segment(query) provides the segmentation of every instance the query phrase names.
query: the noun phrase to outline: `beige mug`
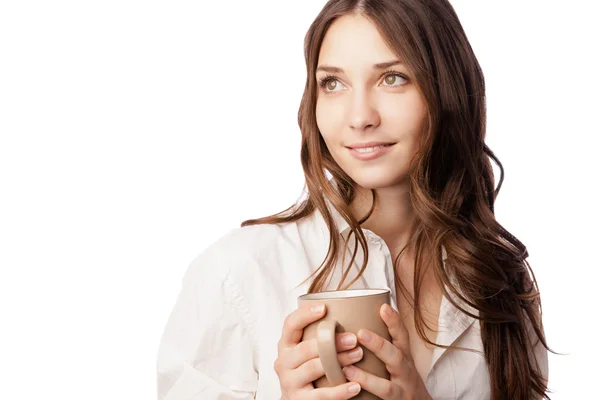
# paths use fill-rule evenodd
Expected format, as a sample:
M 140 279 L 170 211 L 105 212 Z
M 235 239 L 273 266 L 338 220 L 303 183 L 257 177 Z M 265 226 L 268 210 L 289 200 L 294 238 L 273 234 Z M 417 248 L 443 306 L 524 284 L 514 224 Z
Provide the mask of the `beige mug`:
M 325 372 L 324 376 L 313 382 L 315 388 L 336 386 L 348 382 L 338 361 L 335 340 L 335 333 L 351 332 L 355 334 L 362 328 L 367 329 L 391 342 L 391 338 L 387 326 L 380 316 L 380 309 L 383 304 L 391 304 L 390 289 L 351 289 L 336 291 L 328 291 L 303 295 L 298 297 L 298 306 L 309 304 L 326 304 L 326 316 L 306 326 L 301 340 L 317 339 L 318 352 Z M 363 358 L 354 365 L 372 374 L 390 380 L 390 375 L 384 363 L 374 353 L 363 347 Z M 380 400 L 380 398 L 363 389 L 353 400 Z

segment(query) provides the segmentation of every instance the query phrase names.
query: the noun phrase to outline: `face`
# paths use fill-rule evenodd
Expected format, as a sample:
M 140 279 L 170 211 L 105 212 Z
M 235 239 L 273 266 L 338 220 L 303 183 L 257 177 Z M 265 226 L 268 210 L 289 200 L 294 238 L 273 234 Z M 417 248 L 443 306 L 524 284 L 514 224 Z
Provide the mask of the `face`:
M 375 65 L 399 60 L 398 56 L 389 48 L 372 23 L 363 16 L 347 15 L 335 20 L 328 30 L 320 49 L 316 79 L 324 84 L 319 89 L 316 108 L 317 125 L 330 153 L 339 166 L 359 185 L 365 188 L 374 189 L 404 184 L 408 173 L 411 159 L 417 150 L 426 118 L 426 106 L 406 66 L 401 63 L 383 66 Z M 363 145 L 370 142 L 380 142 L 393 144 L 370 153 L 360 152 L 349 148 L 355 144 Z M 331 71 L 326 67 L 337 67 L 342 71 Z

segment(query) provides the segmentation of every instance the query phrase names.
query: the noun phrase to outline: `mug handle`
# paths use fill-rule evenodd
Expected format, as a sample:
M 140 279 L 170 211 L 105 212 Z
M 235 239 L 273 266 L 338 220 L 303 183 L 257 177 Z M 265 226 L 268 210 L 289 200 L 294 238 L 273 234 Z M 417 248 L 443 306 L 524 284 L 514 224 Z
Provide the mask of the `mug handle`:
M 335 339 L 336 327 L 338 326 L 338 322 L 333 320 L 327 320 L 319 323 L 317 327 L 317 346 L 319 357 L 322 363 L 328 381 L 333 385 L 338 385 L 346 383 L 347 381 L 338 359 Z

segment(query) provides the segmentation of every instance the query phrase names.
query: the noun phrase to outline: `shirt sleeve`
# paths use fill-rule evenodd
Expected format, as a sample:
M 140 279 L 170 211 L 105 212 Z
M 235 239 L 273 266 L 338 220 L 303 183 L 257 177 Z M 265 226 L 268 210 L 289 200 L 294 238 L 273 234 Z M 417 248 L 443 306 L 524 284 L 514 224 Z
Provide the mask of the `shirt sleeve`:
M 158 400 L 246 400 L 255 398 L 258 379 L 253 332 L 249 328 L 248 320 L 249 316 L 248 305 L 228 271 L 226 261 L 220 261 L 206 252 L 196 258 L 190 265 L 184 277 L 182 287 L 165 327 L 160 343 L 157 358 L 157 378 Z

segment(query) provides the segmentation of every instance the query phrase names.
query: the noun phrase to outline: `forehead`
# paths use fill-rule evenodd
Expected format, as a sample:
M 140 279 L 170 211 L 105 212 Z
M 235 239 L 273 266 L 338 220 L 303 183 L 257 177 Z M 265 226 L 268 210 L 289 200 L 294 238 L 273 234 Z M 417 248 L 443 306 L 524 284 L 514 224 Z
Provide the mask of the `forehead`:
M 318 63 L 338 66 L 344 69 L 362 69 L 375 63 L 387 61 L 398 57 L 386 43 L 374 24 L 365 17 L 358 15 L 345 15 L 335 20 L 331 25 L 326 33 L 320 49 Z

